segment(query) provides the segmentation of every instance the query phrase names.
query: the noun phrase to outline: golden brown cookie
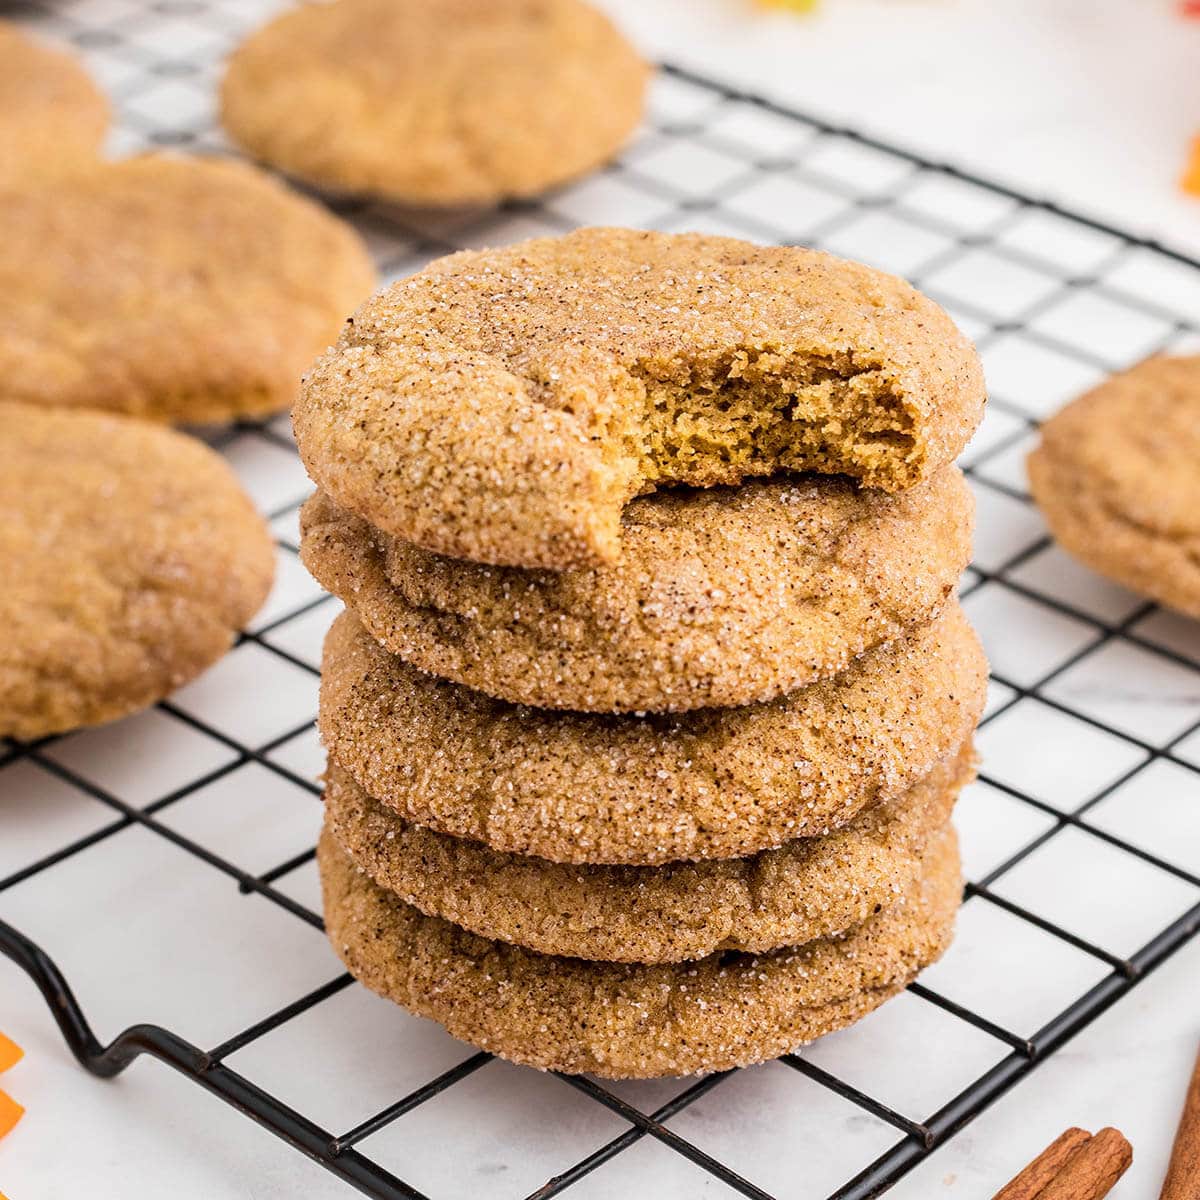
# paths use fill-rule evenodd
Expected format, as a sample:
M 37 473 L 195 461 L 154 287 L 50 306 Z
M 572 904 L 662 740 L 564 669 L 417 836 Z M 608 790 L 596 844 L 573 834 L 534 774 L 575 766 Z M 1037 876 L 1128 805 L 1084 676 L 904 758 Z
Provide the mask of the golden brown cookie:
M 659 867 L 576 866 L 494 851 L 481 843 L 437 833 L 406 821 L 393 810 L 371 799 L 335 762 L 330 761 L 325 795 L 327 826 L 347 855 L 380 886 L 428 915 L 440 917 L 483 937 L 515 944 L 543 953 L 618 962 L 678 962 L 729 949 L 763 952 L 841 933 L 886 907 L 916 878 L 927 843 L 946 824 L 960 788 L 973 776 L 974 756 L 969 744 L 903 795 L 861 814 L 845 828 L 822 837 L 794 840 L 750 858 L 667 864 Z
M 961 893 L 959 857 L 953 831 L 948 827 L 929 847 L 921 874 L 901 899 L 842 938 L 824 939 L 758 956 L 729 951 L 684 964 L 633 965 L 550 956 L 478 937 L 440 919 L 424 915 L 356 869 L 327 831 L 319 846 L 326 924 L 332 945 L 351 973 L 370 989 L 443 1025 L 455 1036 L 515 1062 L 572 1073 L 590 1072 L 609 1078 L 682 1075 L 726 1069 L 774 1058 L 863 1016 L 899 990 L 949 946 Z
M 24 185 L 35 179 L 55 179 L 95 163 L 109 123 L 109 107 L 104 96 L 74 57 L 29 39 L 18 27 L 0 20 L 0 189 Z
M 965 742 L 979 717 L 986 683 L 986 665 L 978 640 L 955 603 L 934 622 L 896 643 L 863 656 L 840 675 L 763 705 L 641 717 L 559 713 L 510 705 L 422 673 L 382 650 L 348 612 L 337 618 L 327 637 L 322 671 L 320 730 L 331 755 L 365 791 L 411 820 L 443 833 L 484 841 L 495 849 L 565 862 L 653 865 L 682 859 L 744 857 L 797 837 L 819 835 L 849 823 L 862 809 L 905 792 Z
M 1042 441 L 1027 460 L 1033 495 L 1054 535 L 1067 551 L 1095 570 L 1129 588 L 1196 618 L 1200 613 L 1200 357 L 1154 357 L 1110 379 L 1068 405 L 1042 426 Z
M 793 247 L 760 247 L 733 239 L 612 229 L 587 229 L 506 248 L 449 255 L 368 302 L 307 378 L 294 414 L 300 451 L 313 478 L 335 501 L 381 530 L 435 552 L 490 563 L 559 569 L 618 561 L 622 507 L 634 496 L 668 484 L 727 485 L 785 470 L 843 474 L 890 492 L 912 487 L 955 458 L 980 419 L 984 395 L 977 353 L 945 313 L 900 279 L 814 251 Z
M 580 0 L 337 0 L 290 9 L 253 34 L 232 56 L 221 92 L 223 122 L 233 138 L 253 155 L 316 185 L 345 192 L 371 193 L 403 203 L 435 206 L 471 205 L 533 195 L 592 170 L 613 156 L 640 120 L 648 68 L 605 16 Z
M 0 403 L 0 560 L 4 565 L 0 611 L 0 734 L 25 739 L 111 720 L 149 705 L 198 674 L 228 650 L 235 633 L 265 600 L 274 573 L 274 551 L 269 532 L 227 464 L 196 439 L 121 416 Z
M 321 584 L 349 603 L 373 637 L 417 667 L 510 702 L 583 711 L 673 711 L 765 701 L 843 669 L 852 658 L 929 620 L 950 597 L 970 556 L 973 498 L 958 469 L 949 466 L 912 490 L 895 495 L 858 489 L 842 479 L 807 477 L 791 482 L 752 482 L 737 488 L 670 491 L 633 501 L 623 515 L 621 560 L 611 566 L 558 572 L 492 567 L 442 557 L 376 531 L 319 492 L 302 510 L 302 560 Z
M 375 275 L 361 241 L 349 226 L 250 166 L 229 161 L 148 156 L 98 167 L 47 188 L 29 188 L 0 195 L 0 291 L 7 299 L 0 330 L 0 398 L 60 406 L 85 406 L 183 422 L 207 422 L 278 411 L 292 404 L 301 374 L 314 356 L 334 339 L 345 316 L 370 293 Z

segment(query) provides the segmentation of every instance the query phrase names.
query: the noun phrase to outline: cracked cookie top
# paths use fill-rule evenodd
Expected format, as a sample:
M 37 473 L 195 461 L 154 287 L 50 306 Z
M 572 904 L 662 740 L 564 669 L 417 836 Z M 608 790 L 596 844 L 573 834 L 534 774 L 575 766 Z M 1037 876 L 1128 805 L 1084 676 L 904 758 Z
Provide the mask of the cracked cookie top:
M 25 739 L 113 719 L 153 703 L 194 676 L 228 650 L 234 635 L 264 601 L 274 574 L 274 551 L 269 531 L 224 460 L 197 439 L 126 417 L 0 403 L 0 559 L 5 565 L 0 591 L 0 734 Z
M 1065 407 L 1041 427 L 1041 442 L 1028 459 L 1032 493 L 1058 542 L 1084 563 L 1127 587 L 1196 618 L 1200 612 L 1200 356 L 1160 357 L 1149 359 L 1109 379 Z
M 898 278 L 809 249 L 755 246 L 735 239 L 610 229 L 588 229 L 502 249 L 451 255 L 386 290 L 363 307 L 307 378 L 294 414 L 299 448 L 312 477 L 337 502 L 382 530 L 436 552 L 490 563 L 558 569 L 614 562 L 620 556 L 622 507 L 634 496 L 672 485 L 717 486 L 784 472 L 837 473 L 886 492 L 910 488 L 953 459 L 973 431 L 983 411 L 983 382 L 977 354 L 943 310 Z
M 640 120 L 649 69 L 605 16 L 580 0 L 338 0 L 292 8 L 250 36 L 233 54 L 221 91 L 222 117 L 227 130 L 247 151 L 301 179 L 340 192 L 369 193 L 408 204 L 434 206 L 480 205 L 535 194 L 594 169 L 613 155 Z
M 845 934 L 759 955 L 723 951 L 683 964 L 623 964 L 547 955 L 477 936 L 441 919 L 425 916 L 357 870 L 326 828 L 317 847 L 326 925 L 332 945 L 354 976 L 371 990 L 443 1025 L 455 1036 L 501 1056 L 536 1067 L 612 1078 L 681 1075 L 726 1069 L 777 1057 L 819 1036 L 852 1023 L 897 992 L 948 947 L 961 897 L 961 864 L 954 830 L 949 826 L 929 844 L 918 876 L 881 912 Z
M 973 752 L 969 744 L 906 792 L 861 814 L 846 827 L 822 837 L 795 839 L 751 857 L 639 867 L 566 865 L 531 856 L 501 853 L 469 839 L 439 834 L 404 820 L 392 809 L 372 799 L 332 760 L 326 777 L 325 808 L 327 827 L 354 863 L 382 887 L 431 916 L 441 917 L 477 934 L 545 953 L 612 962 L 677 962 L 731 949 L 758 953 L 838 934 L 876 914 L 915 878 L 926 844 L 948 821 L 959 790 L 973 775 Z
M 413 822 L 501 850 L 563 862 L 653 865 L 679 860 L 746 856 L 795 838 L 820 835 L 845 825 L 865 809 L 910 789 L 965 742 L 982 709 L 988 671 L 978 640 L 955 602 L 930 624 L 857 659 L 842 673 L 765 704 L 638 717 L 556 712 L 505 703 L 423 673 L 380 648 L 348 611 L 335 620 L 325 641 L 320 694 L 319 732 L 332 758 L 368 793 Z
M 666 491 L 631 501 L 623 515 L 621 558 L 611 566 L 553 571 L 489 566 L 446 558 L 377 531 L 319 492 L 302 512 L 302 557 L 319 582 L 352 606 L 366 629 L 388 649 L 427 671 L 514 703 L 583 711 L 674 711 L 765 701 L 842 670 L 854 657 L 930 619 L 950 597 L 969 558 L 974 500 L 959 470 L 949 466 L 913 489 L 897 494 L 860 490 L 844 479 L 811 476 L 725 488 Z

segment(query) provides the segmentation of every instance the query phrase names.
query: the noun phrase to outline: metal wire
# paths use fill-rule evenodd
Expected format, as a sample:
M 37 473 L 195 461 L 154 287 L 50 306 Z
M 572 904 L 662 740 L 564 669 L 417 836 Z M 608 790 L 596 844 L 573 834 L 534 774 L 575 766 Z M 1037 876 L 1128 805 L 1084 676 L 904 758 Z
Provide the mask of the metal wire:
M 766 241 L 835 244 L 850 224 L 872 213 L 894 218 L 938 248 L 905 272 L 919 286 L 982 249 L 1014 267 L 1042 273 L 1050 282 L 1030 304 L 1000 315 L 956 297 L 954 311 L 977 328 L 982 349 L 1013 332 L 1081 367 L 1105 371 L 1113 364 L 1037 323 L 1068 295 L 1102 297 L 1161 325 L 1163 346 L 1197 330 L 1188 317 L 1163 304 L 1124 292 L 1105 277 L 1135 250 L 1200 277 L 1200 263 L 1029 196 L 667 66 L 665 77 L 688 87 L 695 105 L 652 120 L 647 143 L 723 155 L 729 166 L 715 187 L 658 167 L 639 145 L 599 178 L 612 193 L 596 192 L 581 207 L 576 193 L 456 222 L 432 220 L 360 202 L 336 206 L 369 234 L 383 273 L 396 274 L 437 253 L 518 234 L 532 223 L 549 231 L 605 221 L 679 228 L 716 223 Z M 1200 775 L 1180 747 L 1200 726 L 1200 718 L 1159 746 L 1047 693 L 1051 684 L 1103 647 L 1119 641 L 1200 675 L 1196 662 L 1138 631 L 1154 606 L 1142 605 L 1116 624 L 1028 586 L 1012 574 L 1047 549 L 1047 539 L 1035 536 L 997 565 L 976 567 L 962 594 L 995 584 L 1092 629 L 1091 640 L 1032 683 L 993 676 L 1005 696 L 983 725 L 1031 697 L 1142 753 L 1139 762 L 1074 809 L 1057 806 L 983 769 L 987 784 L 1051 820 L 1051 825 L 965 889 L 968 903 L 995 906 L 1104 964 L 1106 974 L 1027 1037 L 918 982 L 910 994 L 1008 1046 L 1008 1054 L 920 1122 L 797 1053 L 781 1062 L 896 1131 L 895 1144 L 831 1193 L 829 1200 L 860 1200 L 881 1194 L 1130 990 L 1200 930 L 1200 875 L 1102 828 L 1089 818 L 1096 805 L 1157 761 Z M 360 1149 L 364 1141 L 476 1073 L 491 1057 L 475 1053 L 343 1132 L 324 1128 L 229 1066 L 225 1060 L 355 984 L 341 973 L 207 1050 L 158 1025 L 133 1024 L 105 1047 L 98 1041 L 70 986 L 47 953 L 14 927 L 0 920 L 0 949 L 35 980 L 76 1059 L 96 1076 L 113 1077 L 142 1055 L 156 1058 L 247 1115 L 365 1195 L 387 1200 L 423 1196 Z M 112 78 L 125 145 L 224 149 L 201 99 L 211 93 L 213 65 L 228 44 L 263 16 L 262 6 L 195 0 L 116 6 L 110 15 L 94 2 L 69 8 L 28 1 L 14 14 L 71 43 Z M 1067 829 L 1080 830 L 1197 890 L 1195 904 L 1130 954 L 1115 953 L 994 890 L 1008 872 Z M 161 709 L 231 752 L 227 761 L 143 805 L 113 794 L 53 756 L 55 739 L 0 749 L 0 768 L 26 758 L 106 806 L 113 820 L 0 878 L 0 904 L 7 892 L 136 825 L 175 845 L 243 891 L 266 898 L 297 919 L 320 927 L 321 917 L 276 886 L 313 859 L 312 848 L 252 874 L 160 819 L 174 805 L 251 762 L 310 794 L 318 787 L 272 754 L 311 726 L 307 720 L 259 745 L 234 737 L 173 702 Z M 565 1083 L 628 1125 L 623 1132 L 529 1193 L 539 1199 L 556 1196 L 644 1138 L 655 1140 L 744 1195 L 768 1200 L 770 1194 L 667 1123 L 734 1076 L 727 1073 L 701 1079 L 649 1114 L 590 1078 L 564 1078 Z M 1112 244 L 1083 274 L 1028 250 L 1007 236 L 1032 214 L 1045 214 Z M 993 397 L 1015 428 L 973 457 L 967 471 L 977 489 L 1027 505 L 1024 492 L 990 468 L 1025 440 L 1036 423 L 1022 405 Z M 822 216 L 799 227 L 743 199 L 764 183 L 782 178 L 819 198 Z M 932 181 L 949 182 L 996 209 L 994 218 L 962 224 L 920 203 L 920 190 Z M 310 674 L 315 668 L 280 646 L 274 635 L 331 600 L 308 600 L 242 639 Z M 847 148 L 876 153 L 889 165 L 885 185 L 828 169 L 828 153 Z M 156 21 L 183 21 L 220 37 L 203 52 L 144 38 Z M 281 427 L 266 422 L 238 425 L 217 446 L 249 437 L 294 454 Z M 195 107 L 166 111 L 147 100 L 164 81 L 196 93 Z M 738 135 L 739 121 L 769 118 L 779 136 L 765 148 Z M 295 512 L 294 501 L 269 514 L 274 520 Z M 136 1018 L 141 996 L 129 995 L 129 1017 Z M 296 547 L 284 537 L 279 548 L 294 556 Z

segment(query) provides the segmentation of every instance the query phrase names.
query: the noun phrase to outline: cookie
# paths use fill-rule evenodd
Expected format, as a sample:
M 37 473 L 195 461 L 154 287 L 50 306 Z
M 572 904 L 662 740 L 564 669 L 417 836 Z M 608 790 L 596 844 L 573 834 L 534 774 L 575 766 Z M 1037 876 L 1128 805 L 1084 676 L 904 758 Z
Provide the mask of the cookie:
M 342 192 L 373 194 L 405 204 L 443 206 L 492 204 L 506 198 L 531 196 L 590 171 L 613 156 L 640 120 L 649 69 L 603 14 L 577 0 L 336 0 L 291 9 L 253 34 L 232 55 L 221 91 L 222 120 L 230 135 L 251 154 L 317 186 Z
M 351 605 L 368 631 L 391 651 L 424 670 L 514 703 L 595 712 L 676 711 L 765 701 L 842 670 L 856 655 L 894 639 L 942 609 L 969 560 L 974 500 L 958 469 L 950 466 L 916 488 L 896 495 L 858 490 L 843 479 L 808 477 L 792 482 L 752 482 L 737 488 L 669 491 L 635 500 L 624 510 L 621 559 L 612 566 L 556 572 L 493 567 L 445 558 L 376 531 L 319 492 L 302 511 L 302 560 L 319 582 Z
M 932 842 L 918 878 L 898 901 L 842 938 L 824 939 L 758 956 L 726 951 L 686 964 L 617 964 L 546 955 L 479 937 L 438 918 L 426 916 L 358 871 L 327 831 L 318 847 L 327 931 L 346 968 L 371 990 L 445 1026 L 452 1035 L 518 1063 L 572 1073 L 590 1072 L 606 1078 L 672 1076 L 722 1070 L 773 1058 L 860 1018 L 898 991 L 948 947 L 961 894 L 959 857 L 952 829 L 948 828 Z
M 0 403 L 0 559 L 4 564 L 0 610 L 0 735 L 26 739 L 115 719 L 151 704 L 201 672 L 228 649 L 235 633 L 264 602 L 274 575 L 274 549 L 268 530 L 226 463 L 203 443 L 158 426 L 115 415 L 59 410 Z
M 323 209 L 249 166 L 228 161 L 148 156 L 104 165 L 48 188 L 33 187 L 0 195 L 0 291 L 8 298 L 0 329 L 0 398 L 60 406 L 84 406 L 182 422 L 220 421 L 283 410 L 293 402 L 303 370 L 335 337 L 345 316 L 371 292 L 374 271 L 357 233 Z
M 1200 414 L 1200 357 L 1154 357 L 1108 380 L 1076 400 L 1042 425 L 1040 443 L 1027 460 L 1032 493 L 1052 532 L 1065 549 L 1089 567 L 1131 589 L 1190 616 L 1200 618 Z
M 978 356 L 944 311 L 899 279 L 816 251 L 793 247 L 760 247 L 734 239 L 613 229 L 588 229 L 500 249 L 453 254 L 387 289 L 362 308 L 307 378 L 294 413 L 299 448 L 311 476 L 336 502 L 384 532 L 436 552 L 493 564 L 559 569 L 616 562 L 621 552 L 621 510 L 631 498 L 667 485 L 716 486 L 792 470 L 846 475 L 885 492 L 912 487 L 955 458 L 980 419 L 984 395 Z
M 955 603 L 935 621 L 894 644 L 862 656 L 840 675 L 762 705 L 640 717 L 559 713 L 514 706 L 421 673 L 380 648 L 348 612 L 336 619 L 325 642 L 318 724 L 330 754 L 364 790 L 408 819 L 440 832 L 488 843 L 493 849 L 563 862 L 652 865 L 687 859 L 744 857 L 797 837 L 820 835 L 846 824 L 865 808 L 904 793 L 965 742 L 979 717 L 986 684 L 986 664 L 976 637 Z
M 29 39 L 14 25 L 0 20 L 0 189 L 22 186 L 34 179 L 54 179 L 95 164 L 109 124 L 109 107 L 104 96 L 74 57 Z
M 762 952 L 837 934 L 861 923 L 891 903 L 917 876 L 922 854 L 931 838 L 946 825 L 959 790 L 973 774 L 974 754 L 969 744 L 905 793 L 862 814 L 844 828 L 823 837 L 794 840 L 750 858 L 669 864 L 659 867 L 574 866 L 494 851 L 481 843 L 436 833 L 406 821 L 393 810 L 371 799 L 336 762 L 329 762 L 325 795 L 327 826 L 347 855 L 379 885 L 428 915 L 440 917 L 483 937 L 515 944 L 543 953 L 607 961 L 654 963 L 697 959 L 725 949 Z

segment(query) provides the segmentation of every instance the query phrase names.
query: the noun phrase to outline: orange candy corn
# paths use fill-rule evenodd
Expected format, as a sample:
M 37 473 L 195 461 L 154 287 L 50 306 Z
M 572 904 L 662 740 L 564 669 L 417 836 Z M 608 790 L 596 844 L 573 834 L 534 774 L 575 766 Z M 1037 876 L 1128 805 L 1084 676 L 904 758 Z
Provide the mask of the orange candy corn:
M 24 1108 L 4 1092 L 0 1090 L 0 1138 L 2 1138 L 12 1130 L 24 1114 Z
M 1181 179 L 1181 186 L 1184 192 L 1196 196 L 1200 196 L 1200 136 L 1192 140 L 1190 156 Z
M 24 1053 L 18 1045 L 0 1032 L 0 1073 L 6 1071 L 20 1061 Z
M 5 1093 L 0 1090 L 0 1139 L 10 1132 L 24 1114 L 25 1109 Z M 23 1058 L 23 1051 L 15 1042 L 0 1033 L 0 1072 L 6 1071 Z M 4 1200 L 4 1196 L 0 1195 L 0 1200 Z

